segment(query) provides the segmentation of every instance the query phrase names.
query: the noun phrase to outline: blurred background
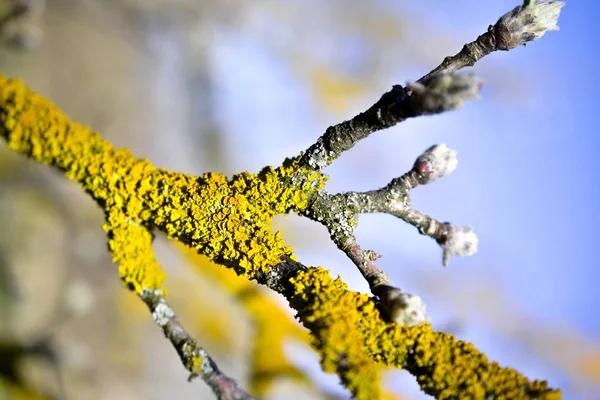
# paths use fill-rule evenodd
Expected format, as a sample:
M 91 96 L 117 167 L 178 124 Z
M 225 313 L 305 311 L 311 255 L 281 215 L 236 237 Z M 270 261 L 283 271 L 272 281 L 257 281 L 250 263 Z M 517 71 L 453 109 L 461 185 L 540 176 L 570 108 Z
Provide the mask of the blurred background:
M 220 1 L 191 0 L 0 0 L 0 73 L 20 78 L 63 109 L 73 120 L 91 126 L 118 147 L 126 147 L 158 166 L 191 173 L 256 171 L 305 150 L 330 125 L 349 118 L 373 104 L 391 85 L 414 81 L 480 34 L 518 1 L 430 0 L 409 2 L 349 0 Z M 479 62 L 473 70 L 485 80 L 481 101 L 454 112 L 408 121 L 361 142 L 325 171 L 331 175 L 330 192 L 379 188 L 409 169 L 417 156 L 434 143 L 445 143 L 459 153 L 459 167 L 452 176 L 412 192 L 414 207 L 443 221 L 473 226 L 480 237 L 480 252 L 442 267 L 440 247 L 402 222 L 386 215 L 363 215 L 357 233 L 360 244 L 383 255 L 378 265 L 387 271 L 395 285 L 424 298 L 435 327 L 472 342 L 492 359 L 564 390 L 564 399 L 600 399 L 600 276 L 597 257 L 600 193 L 598 122 L 599 54 L 595 24 L 600 6 L 590 0 L 568 1 L 559 22 L 561 30 L 509 53 L 495 53 Z M 186 383 L 187 374 L 170 344 L 153 323 L 145 306 L 119 284 L 117 268 L 111 263 L 101 225 L 103 214 L 77 187 L 52 169 L 28 161 L 0 146 L 0 399 L 25 398 L 70 399 L 181 399 L 214 398 L 202 382 Z M 159 235 L 155 246 L 166 273 L 171 302 L 183 323 L 215 357 L 223 370 L 266 399 L 349 398 L 334 376 L 322 374 L 307 337 L 281 299 L 193 255 Z M 325 266 L 357 290 L 368 293 L 368 287 L 355 268 L 329 240 L 325 228 L 294 216 L 278 217 L 275 222 L 304 264 Z M 385 389 L 397 399 L 425 399 L 413 377 L 402 371 L 383 371 Z

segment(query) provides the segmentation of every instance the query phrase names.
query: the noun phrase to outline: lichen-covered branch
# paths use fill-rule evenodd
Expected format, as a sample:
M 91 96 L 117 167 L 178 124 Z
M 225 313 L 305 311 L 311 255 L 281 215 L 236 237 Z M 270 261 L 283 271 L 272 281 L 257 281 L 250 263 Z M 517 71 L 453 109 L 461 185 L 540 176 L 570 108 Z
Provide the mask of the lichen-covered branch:
M 433 331 L 430 325 L 402 326 L 389 322 L 382 318 L 375 302 L 366 295 L 350 291 L 340 279 L 332 279 L 323 268 L 310 268 L 299 272 L 291 281 L 293 291 L 290 300 L 291 306 L 298 310 L 299 317 L 315 337 L 315 343 L 323 358 L 322 364 L 325 371 L 336 372 L 341 376 L 343 382 L 360 398 L 378 398 L 367 394 L 374 392 L 373 364 L 368 359 L 388 365 L 406 369 L 417 378 L 422 390 L 438 399 L 560 399 L 560 392 L 549 388 L 546 381 L 528 381 L 524 376 L 509 368 L 502 368 L 495 362 L 491 362 L 471 344 L 456 340 L 452 335 Z
M 265 293 L 264 289 L 252 282 L 237 275 L 232 271 L 215 264 L 205 257 L 200 256 L 190 249 L 184 248 L 182 244 L 182 250 L 192 264 L 200 273 L 223 288 L 234 297 L 248 314 L 256 330 L 253 335 L 248 388 L 257 398 L 263 398 L 274 383 L 281 378 L 287 378 L 299 382 L 310 384 L 309 378 L 301 371 L 293 365 L 286 355 L 284 349 L 285 340 L 293 339 L 305 344 L 309 345 L 309 336 L 307 331 L 282 310 L 281 306 Z
M 268 225 L 273 215 L 293 209 L 303 211 L 308 205 L 308 198 L 320 190 L 326 179 L 321 174 L 301 169 L 297 160 L 288 160 L 279 169 L 268 168 L 255 175 L 244 173 L 227 180 L 221 175 L 208 174 L 196 177 L 155 169 L 148 161 L 135 158 L 128 151 L 115 149 L 98 135 L 71 121 L 46 100 L 23 86 L 22 82 L 0 77 L 0 134 L 10 148 L 38 161 L 53 165 L 65 171 L 67 176 L 77 181 L 108 212 L 105 228 L 109 234 L 109 245 L 119 266 L 122 280 L 138 294 L 162 292 L 163 274 L 154 260 L 149 246 L 151 234 L 143 229 L 158 228 L 220 264 L 233 268 L 238 274 L 254 279 L 287 297 L 305 326 L 311 330 L 325 370 L 338 373 L 344 383 L 358 399 L 378 398 L 379 388 L 375 362 L 406 368 L 416 375 L 424 390 L 441 398 L 459 398 L 463 388 L 483 386 L 485 393 L 529 393 L 529 387 L 540 388 L 540 399 L 555 394 L 544 383 L 528 382 L 514 370 L 500 368 L 479 355 L 469 369 L 482 375 L 467 374 L 462 363 L 470 358 L 453 356 L 458 346 L 449 335 L 432 333 L 426 324 L 408 328 L 389 322 L 377 311 L 378 304 L 367 296 L 349 291 L 341 281 L 334 281 L 321 268 L 307 268 L 294 259 L 291 249 L 284 245 L 280 235 L 271 233 Z M 433 355 L 429 350 L 423 354 L 425 366 L 413 366 L 405 356 L 421 350 L 410 347 L 423 330 L 431 333 L 426 349 L 436 346 Z M 490 373 L 503 384 L 488 386 L 483 382 L 492 379 Z M 446 376 L 435 373 L 440 369 L 457 372 Z M 440 359 L 433 357 L 441 354 L 448 355 Z
M 286 340 L 292 339 L 309 346 L 310 340 L 308 332 L 304 329 L 285 312 L 278 303 L 259 286 L 237 275 L 232 271 L 217 265 L 206 258 L 181 245 L 181 249 L 193 265 L 203 276 L 208 277 L 222 287 L 235 298 L 248 314 L 255 327 L 250 364 L 250 373 L 248 387 L 257 398 L 263 398 L 274 383 L 281 378 L 291 379 L 296 382 L 311 386 L 314 390 L 322 393 L 325 399 L 333 399 L 332 395 L 323 391 L 316 382 L 311 382 L 306 374 L 293 365 L 284 352 L 284 345 Z M 382 398 L 388 399 L 397 398 L 389 393 L 383 392 Z M 377 363 L 376 367 L 380 371 L 389 367 Z M 299 269 L 305 268 L 296 263 Z
M 178 350 L 187 368 L 200 373 L 200 349 L 196 342 L 181 338 L 178 324 L 164 298 L 164 274 L 156 262 L 151 247 L 153 231 L 160 230 L 199 253 L 249 279 L 253 279 L 286 297 L 304 325 L 310 330 L 324 370 L 336 373 L 357 399 L 379 398 L 380 393 L 377 363 L 403 368 L 415 375 L 423 391 L 442 399 L 487 398 L 530 399 L 558 399 L 561 393 L 548 387 L 546 382 L 530 381 L 514 370 L 491 363 L 471 345 L 446 334 L 432 331 L 419 298 L 390 285 L 388 276 L 374 265 L 377 253 L 360 248 L 353 234 L 360 212 L 387 212 L 403 219 L 437 240 L 443 248 L 445 264 L 450 254 L 469 255 L 476 249 L 476 238 L 470 229 L 436 221 L 412 209 L 407 192 L 419 184 L 426 184 L 451 172 L 456 165 L 455 154 L 441 145 L 430 148 L 418 158 L 411 171 L 381 189 L 370 192 L 331 195 L 323 190 L 328 178 L 320 170 L 370 133 L 392 126 L 409 117 L 437 113 L 457 108 L 465 101 L 478 98 L 479 78 L 434 72 L 405 88 L 396 86 L 366 112 L 331 128 L 301 156 L 286 160 L 277 168 L 267 167 L 256 174 L 245 172 L 228 179 L 223 175 L 211 173 L 193 176 L 156 168 L 147 160 L 135 158 L 128 150 L 117 149 L 87 128 L 72 122 L 48 101 L 27 88 L 19 81 L 0 76 L 0 135 L 11 149 L 35 160 L 58 168 L 82 187 L 105 212 L 109 246 L 123 282 L 149 305 L 159 325 L 175 328 L 171 333 L 165 332 Z M 271 230 L 272 217 L 292 211 L 311 218 L 328 227 L 333 240 L 356 264 L 369 283 L 376 298 L 350 291 L 339 279 L 333 280 L 325 270 L 302 265 L 278 233 Z M 526 2 L 501 18 L 499 22 L 517 42 L 535 39 L 554 27 L 562 2 Z M 233 387 L 227 379 L 220 377 L 226 387 Z M 462 63 L 446 61 L 460 68 Z
M 166 302 L 162 286 L 165 276 L 155 259 L 152 249 L 153 235 L 149 229 L 150 217 L 156 208 L 148 206 L 152 200 L 160 200 L 155 206 L 162 209 L 158 221 L 165 221 L 165 230 L 182 213 L 178 209 L 173 210 L 168 206 L 172 200 L 166 192 L 166 187 L 170 182 L 167 172 L 157 170 L 146 160 L 138 160 L 125 150 L 117 150 L 88 129 L 71 122 L 57 109 L 44 99 L 23 87 L 20 82 L 8 80 L 0 75 L 0 136 L 7 140 L 9 147 L 40 161 L 56 166 L 65 171 L 67 176 L 78 181 L 106 211 L 106 222 L 104 226 L 109 238 L 109 248 L 119 266 L 120 275 L 124 283 L 138 294 L 151 310 L 154 319 L 174 346 L 192 377 L 199 376 L 209 384 L 219 399 L 253 399 L 236 382 L 222 373 L 207 352 L 187 333 Z M 127 179 L 132 174 L 133 180 Z

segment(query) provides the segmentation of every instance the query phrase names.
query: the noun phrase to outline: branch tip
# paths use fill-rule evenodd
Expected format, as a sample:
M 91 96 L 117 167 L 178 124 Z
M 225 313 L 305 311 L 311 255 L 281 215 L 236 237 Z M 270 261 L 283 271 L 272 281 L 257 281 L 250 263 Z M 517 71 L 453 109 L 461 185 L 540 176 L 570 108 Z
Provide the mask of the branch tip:
M 449 148 L 444 144 L 438 144 L 430 147 L 420 156 L 416 160 L 412 170 L 416 173 L 416 178 L 419 184 L 427 184 L 448 175 L 454 171 L 458 165 L 457 152 Z
M 401 326 L 412 326 L 430 322 L 429 316 L 426 313 L 426 307 L 419 296 L 406 293 L 400 289 L 389 285 L 379 285 L 373 288 L 373 293 L 377 295 L 380 299 L 381 307 L 392 321 Z
M 531 41 L 539 39 L 548 31 L 559 30 L 557 23 L 560 16 L 561 9 L 565 4 L 565 2 L 544 0 L 540 1 L 532 0 L 525 0 L 523 4 L 516 7 L 512 10 L 501 17 L 496 24 L 496 29 L 500 34 L 501 39 L 497 46 L 501 50 L 509 50 Z
M 478 238 L 471 227 L 465 227 L 453 224 L 446 223 L 447 231 L 445 235 L 437 241 L 443 249 L 443 265 L 447 266 L 452 254 L 460 256 L 470 256 L 476 253 L 478 249 Z

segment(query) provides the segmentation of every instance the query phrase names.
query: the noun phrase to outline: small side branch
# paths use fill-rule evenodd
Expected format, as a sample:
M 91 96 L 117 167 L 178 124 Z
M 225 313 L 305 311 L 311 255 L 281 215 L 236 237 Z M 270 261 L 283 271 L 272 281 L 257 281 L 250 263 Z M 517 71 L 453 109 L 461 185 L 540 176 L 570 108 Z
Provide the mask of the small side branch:
M 302 160 L 303 165 L 312 169 L 319 170 L 330 164 L 344 152 L 350 149 L 359 141 L 377 131 L 389 128 L 409 118 L 440 113 L 459 108 L 467 101 L 479 99 L 478 93 L 481 87 L 481 80 L 473 75 L 463 75 L 447 74 L 449 75 L 434 76 L 429 79 L 410 84 L 405 87 L 398 85 L 393 86 L 392 90 L 384 94 L 371 108 L 349 120 L 330 127 L 326 131 L 303 155 Z
M 233 379 L 224 374 L 218 367 L 216 363 L 206 350 L 199 345 L 196 340 L 192 338 L 177 318 L 173 310 L 168 304 L 161 290 L 143 290 L 139 295 L 151 311 L 153 319 L 162 329 L 167 339 L 172 343 L 186 368 L 191 373 L 189 380 L 199 377 L 210 386 L 218 399 L 223 400 L 252 400 L 255 398 L 249 394 Z
M 442 144 L 431 147 L 418 157 L 410 171 L 398 178 L 393 179 L 390 183 L 381 189 L 365 192 L 349 192 L 331 195 L 323 191 L 314 196 L 308 208 L 304 211 L 304 215 L 322 224 L 327 228 L 334 243 L 342 251 L 352 260 L 368 283 L 373 294 L 379 297 L 382 307 L 393 321 L 403 325 L 412 325 L 428 321 L 424 306 L 418 297 L 404 292 L 390 285 L 390 280 L 386 273 L 373 263 L 380 257 L 375 251 L 362 249 L 356 240 L 354 233 L 360 214 L 377 212 L 391 214 L 418 228 L 420 233 L 434 238 L 443 249 L 443 264 L 447 265 L 452 254 L 464 256 L 475 254 L 477 247 L 477 237 L 471 229 L 445 222 L 440 222 L 420 212 L 412 207 L 408 191 L 418 186 L 431 183 L 453 172 L 458 163 L 455 152 Z
M 153 320 L 161 327 L 165 336 L 172 344 L 176 350 L 184 366 L 191 373 L 189 380 L 199 377 L 210 386 L 219 400 L 250 400 L 254 398 L 250 395 L 234 380 L 230 378 L 221 371 L 214 360 L 185 329 L 167 302 L 162 285 L 164 276 L 157 263 L 152 247 L 153 236 L 149 231 L 147 227 L 124 213 L 120 208 L 110 208 L 107 214 L 107 222 L 109 241 L 109 248 L 113 255 L 113 261 L 118 262 L 121 278 L 145 303 L 151 311 Z

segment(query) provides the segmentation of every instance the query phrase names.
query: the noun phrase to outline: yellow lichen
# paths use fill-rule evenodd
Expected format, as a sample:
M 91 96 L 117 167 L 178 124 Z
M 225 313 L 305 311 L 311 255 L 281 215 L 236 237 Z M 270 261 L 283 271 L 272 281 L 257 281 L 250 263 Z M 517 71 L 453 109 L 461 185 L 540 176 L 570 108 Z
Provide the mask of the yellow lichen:
M 193 356 L 191 360 L 191 367 L 190 371 L 196 374 L 200 374 L 202 369 L 202 365 L 203 357 L 201 356 Z
M 204 356 L 207 356 L 206 352 L 193 340 L 184 343 L 180 351 L 184 354 L 181 356 L 185 364 L 185 368 L 190 372 L 192 376 L 197 376 L 201 375 L 205 373 L 210 373 L 209 371 L 202 368 L 206 368 L 208 364 L 203 367 Z
M 291 339 L 310 345 L 310 338 L 307 331 L 291 318 L 272 297 L 267 295 L 261 287 L 235 274 L 231 271 L 213 263 L 205 257 L 200 256 L 181 246 L 181 250 L 185 253 L 193 264 L 202 274 L 206 275 L 236 297 L 255 325 L 255 333 L 253 341 L 250 366 L 249 391 L 258 397 L 264 397 L 277 378 L 285 377 L 310 385 L 310 380 L 289 361 L 284 352 L 284 345 L 287 340 Z M 398 399 L 399 397 L 388 392 L 381 392 L 381 399 Z M 380 371 L 385 367 L 379 364 L 375 367 Z M 373 302 L 368 302 L 366 308 L 373 307 Z
M 109 235 L 109 248 L 113 255 L 113 261 L 118 263 L 120 276 L 124 283 L 133 290 L 139 293 L 144 289 L 153 290 L 159 289 L 163 291 L 162 284 L 166 276 L 158 264 L 152 250 L 152 234 L 144 227 L 138 223 L 128 218 L 126 214 L 116 211 L 109 214 L 103 227 Z
M 327 271 L 319 267 L 300 272 L 291 280 L 295 291 L 289 303 L 298 311 L 298 317 L 311 331 L 315 338 L 316 346 L 321 355 L 323 368 L 329 371 L 336 371 L 357 398 L 378 398 L 372 394 L 375 387 L 372 366 L 365 361 L 365 357 L 392 366 L 407 369 L 416 376 L 423 391 L 440 399 L 481 399 L 485 398 L 524 399 L 533 398 L 551 400 L 560 399 L 560 392 L 550 389 L 545 381 L 530 381 L 513 369 L 500 367 L 496 362 L 490 363 L 485 355 L 476 350 L 472 344 L 458 340 L 451 335 L 433 331 L 428 323 L 411 327 L 402 327 L 383 320 L 374 302 L 365 295 L 347 290 L 347 285 L 339 279 L 332 279 Z
M 280 234 L 270 229 L 271 220 L 276 214 L 305 209 L 309 195 L 321 189 L 326 178 L 317 172 L 300 169 L 299 158 L 289 160 L 280 168 L 267 167 L 257 174 L 241 173 L 228 180 L 224 175 L 209 173 L 199 177 L 157 169 L 147 160 L 134 158 L 128 150 L 116 149 L 87 128 L 72 122 L 47 100 L 28 89 L 18 80 L 10 80 L 0 75 L 0 136 L 7 141 L 8 147 L 40 162 L 53 165 L 65 171 L 68 177 L 77 181 L 106 211 L 107 221 L 103 228 L 109 233 L 109 245 L 115 261 L 119 262 L 121 277 L 131 288 L 139 292 L 144 288 L 152 290 L 161 288 L 164 275 L 149 253 L 151 240 L 150 227 L 156 227 L 171 237 L 182 240 L 199 252 L 249 278 L 278 264 L 283 256 L 293 257 L 292 248 L 285 245 Z
M 367 307 L 371 304 L 368 296 L 349 292 L 340 280 L 333 281 L 322 268 L 305 273 L 299 273 L 292 281 L 295 291 L 290 301 L 291 306 L 299 311 L 298 316 L 305 326 L 310 329 L 314 337 L 314 345 L 321 356 L 321 362 L 323 370 L 330 373 L 337 373 L 344 384 L 357 399 L 376 399 L 381 397 L 378 368 L 372 358 L 367 355 L 362 344 L 362 333 L 357 327 L 361 324 L 359 309 Z

